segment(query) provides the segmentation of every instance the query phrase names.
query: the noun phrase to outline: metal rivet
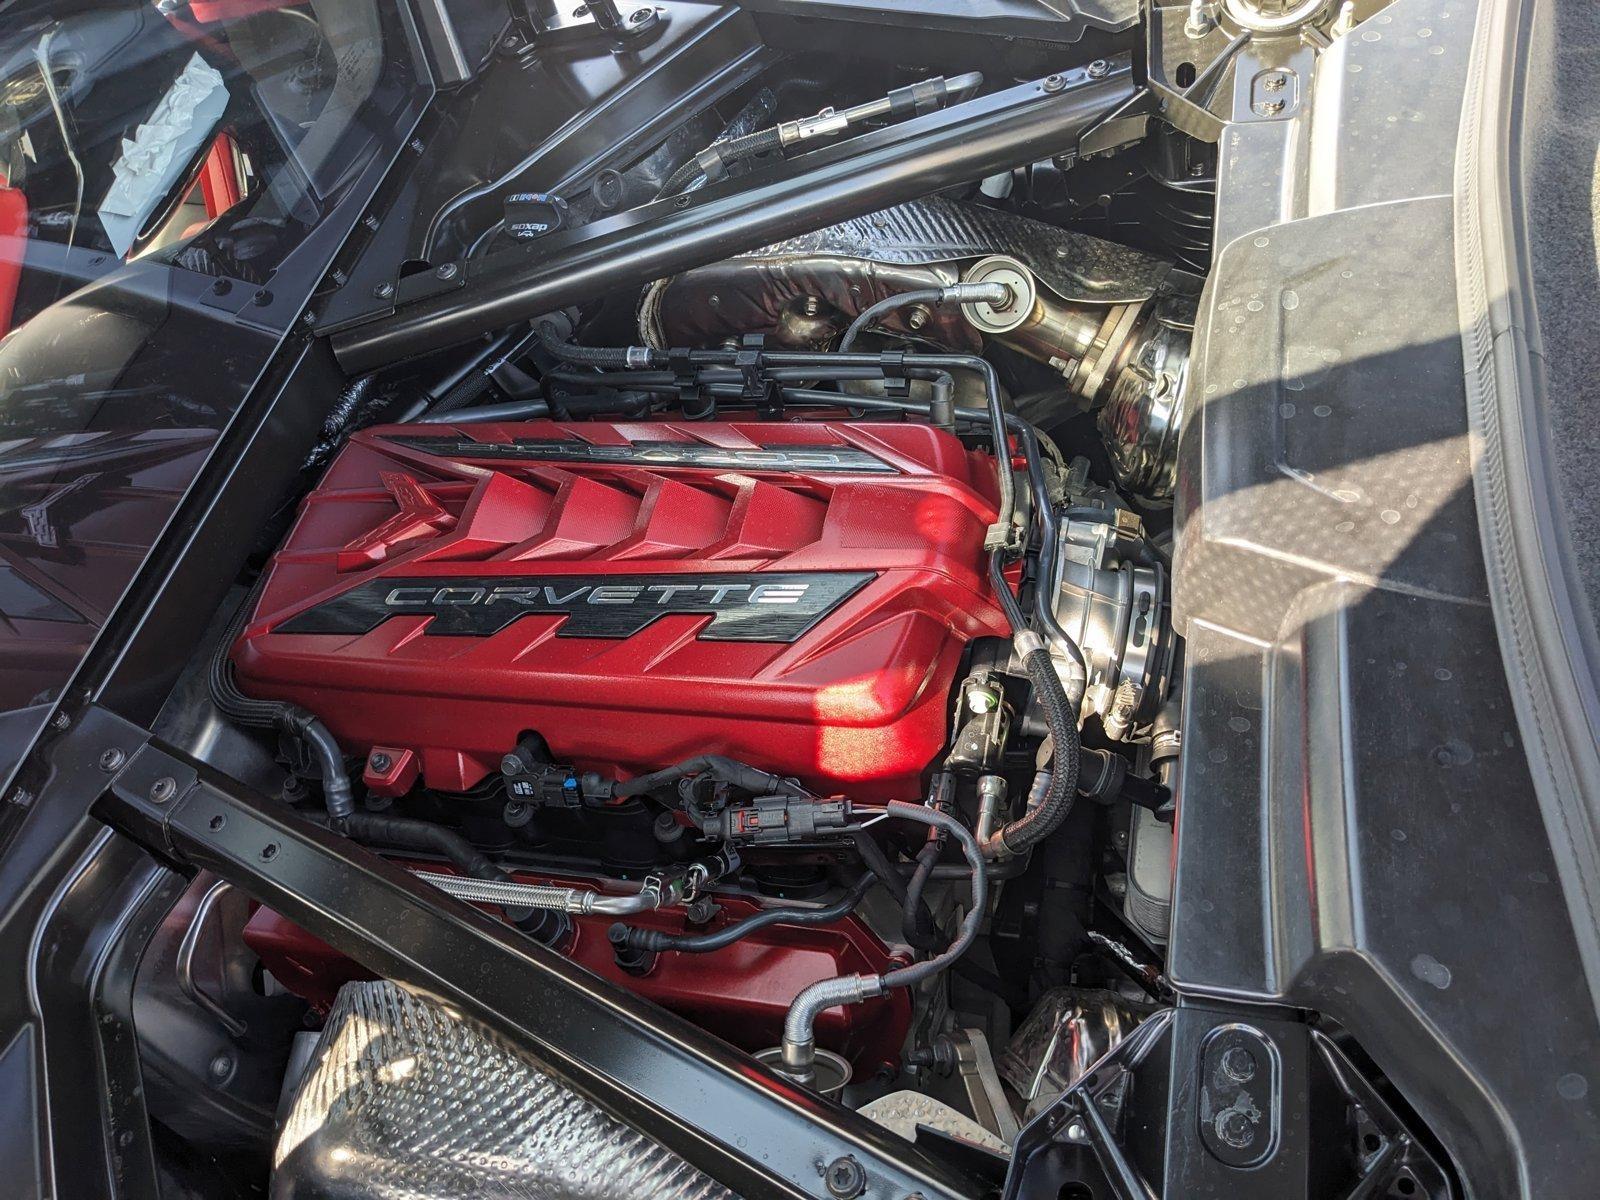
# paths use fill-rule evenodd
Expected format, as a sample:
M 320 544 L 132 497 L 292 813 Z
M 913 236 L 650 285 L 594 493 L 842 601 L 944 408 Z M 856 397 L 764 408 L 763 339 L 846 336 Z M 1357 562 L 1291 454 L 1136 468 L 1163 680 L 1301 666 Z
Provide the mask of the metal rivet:
M 157 804 L 163 804 L 171 800 L 177 792 L 176 780 L 169 776 L 165 776 L 156 780 L 152 785 L 148 794 L 151 801 Z
M 100 756 L 98 761 L 101 771 L 112 772 L 120 768 L 126 760 L 124 752 L 116 748 L 107 748 Z

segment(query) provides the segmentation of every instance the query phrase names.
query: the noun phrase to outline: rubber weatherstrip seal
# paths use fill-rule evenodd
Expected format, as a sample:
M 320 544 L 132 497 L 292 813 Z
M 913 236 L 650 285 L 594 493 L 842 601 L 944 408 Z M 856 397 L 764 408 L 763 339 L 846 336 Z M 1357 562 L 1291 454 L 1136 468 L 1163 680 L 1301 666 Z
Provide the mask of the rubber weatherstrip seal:
M 1544 823 L 1568 907 L 1591 998 L 1600 1009 L 1600 695 L 1595 683 L 1600 666 L 1592 620 L 1570 569 L 1556 486 L 1533 358 L 1539 346 L 1517 170 L 1523 39 L 1529 7 L 1519 0 L 1487 0 L 1481 3 L 1456 157 L 1455 245 L 1469 428 L 1477 448 L 1473 465 L 1474 493 L 1490 594 L 1504 665 Z M 1519 98 L 1511 112 L 1502 101 L 1509 95 Z

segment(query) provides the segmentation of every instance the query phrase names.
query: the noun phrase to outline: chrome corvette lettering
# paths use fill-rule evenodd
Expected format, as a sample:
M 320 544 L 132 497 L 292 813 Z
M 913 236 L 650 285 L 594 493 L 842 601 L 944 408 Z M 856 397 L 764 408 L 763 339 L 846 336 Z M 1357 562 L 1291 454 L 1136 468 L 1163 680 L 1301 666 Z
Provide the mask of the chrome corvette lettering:
M 509 583 L 484 577 L 369 581 L 284 622 L 283 632 L 362 634 L 392 616 L 427 616 L 425 635 L 492 636 L 525 616 L 543 615 L 561 618 L 558 637 L 627 638 L 666 615 L 710 616 L 698 635 L 707 640 L 791 642 L 874 577 L 868 572 L 819 572 L 802 574 L 708 575 L 689 576 L 591 575 Z

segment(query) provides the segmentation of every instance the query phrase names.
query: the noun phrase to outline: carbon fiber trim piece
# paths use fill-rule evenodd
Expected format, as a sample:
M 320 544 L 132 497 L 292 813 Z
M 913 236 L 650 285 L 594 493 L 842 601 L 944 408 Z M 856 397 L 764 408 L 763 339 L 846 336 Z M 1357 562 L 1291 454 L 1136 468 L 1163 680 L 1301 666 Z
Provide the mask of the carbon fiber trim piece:
M 677 1156 L 558 1083 L 493 1035 L 387 981 L 347 984 L 339 993 L 285 1123 L 274 1155 L 273 1196 L 303 1200 L 439 1200 L 469 1196 L 477 1200 L 635 1200 L 736 1200 L 736 1195 Z

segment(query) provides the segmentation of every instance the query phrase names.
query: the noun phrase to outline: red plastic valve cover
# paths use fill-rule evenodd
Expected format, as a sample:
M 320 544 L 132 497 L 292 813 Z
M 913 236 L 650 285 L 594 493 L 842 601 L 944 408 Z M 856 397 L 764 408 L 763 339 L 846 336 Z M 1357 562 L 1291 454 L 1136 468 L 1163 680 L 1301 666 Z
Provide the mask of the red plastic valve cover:
M 870 800 L 921 794 L 921 774 L 946 741 L 949 694 L 965 643 L 1008 631 L 988 585 L 983 538 L 995 515 L 994 462 L 941 431 L 912 423 L 531 423 L 385 426 L 355 434 L 302 507 L 234 653 L 240 686 L 251 695 L 293 701 L 317 714 L 349 750 L 365 753 L 374 745 L 414 751 L 427 787 L 461 792 L 481 781 L 526 731 L 544 736 L 558 760 L 617 776 L 648 771 L 700 753 L 726 754 L 823 790 Z

